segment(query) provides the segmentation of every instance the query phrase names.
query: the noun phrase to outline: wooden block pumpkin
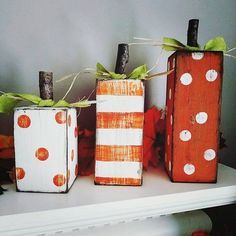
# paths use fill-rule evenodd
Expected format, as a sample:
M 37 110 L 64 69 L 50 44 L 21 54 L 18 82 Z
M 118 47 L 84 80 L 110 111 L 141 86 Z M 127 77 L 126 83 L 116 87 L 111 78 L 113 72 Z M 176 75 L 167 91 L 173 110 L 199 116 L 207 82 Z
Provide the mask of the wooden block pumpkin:
M 186 51 L 176 51 L 168 60 L 168 69 L 173 71 L 168 75 L 166 100 L 167 108 L 166 124 L 165 165 L 167 171 L 172 181 L 181 182 L 216 182 L 217 174 L 218 147 L 219 141 L 219 127 L 220 111 L 223 64 L 223 52 L 203 51 L 194 52 Z
M 77 175 L 78 171 L 77 144 L 77 137 L 78 133 L 77 128 L 77 122 L 76 109 L 72 108 L 57 108 L 35 107 L 20 107 L 15 109 L 14 118 L 15 157 L 16 169 L 16 182 L 18 191 L 43 192 L 67 192 L 72 185 Z
M 98 81 L 96 93 L 97 104 L 96 121 L 96 147 L 95 170 L 95 184 L 121 185 L 141 185 L 142 181 L 143 134 L 144 110 L 144 86 L 142 81 L 138 80 L 106 80 L 104 81 Z

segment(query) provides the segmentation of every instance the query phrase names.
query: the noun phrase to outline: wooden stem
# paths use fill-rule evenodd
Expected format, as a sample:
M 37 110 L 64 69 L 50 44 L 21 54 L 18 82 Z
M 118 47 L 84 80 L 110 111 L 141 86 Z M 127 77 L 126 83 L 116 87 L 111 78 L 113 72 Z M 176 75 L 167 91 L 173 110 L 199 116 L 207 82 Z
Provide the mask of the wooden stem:
M 46 99 L 53 99 L 53 74 L 52 72 L 48 72 L 40 71 L 39 74 L 39 85 L 40 93 L 40 97 L 45 100 Z
M 119 44 L 118 47 L 117 59 L 116 62 L 115 73 L 122 74 L 124 73 L 125 67 L 128 62 L 129 58 L 129 48 L 128 44 Z
M 194 47 L 198 47 L 197 39 L 198 37 L 198 30 L 199 20 L 197 19 L 193 19 L 189 20 L 187 35 L 187 45 L 190 46 Z

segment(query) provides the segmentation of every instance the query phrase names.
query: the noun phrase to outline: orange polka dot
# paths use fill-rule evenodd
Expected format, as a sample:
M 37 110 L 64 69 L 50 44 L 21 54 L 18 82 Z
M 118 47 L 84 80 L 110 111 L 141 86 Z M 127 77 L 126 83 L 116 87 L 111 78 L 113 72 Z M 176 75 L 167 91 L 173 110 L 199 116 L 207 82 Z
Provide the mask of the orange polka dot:
M 40 161 L 44 161 L 48 159 L 49 155 L 49 153 L 47 149 L 43 147 L 41 147 L 37 149 L 35 153 L 35 157 L 39 159 Z
M 55 114 L 55 119 L 58 124 L 64 124 L 66 122 L 66 118 L 64 112 L 60 112 L 62 111 L 58 112 Z
M 78 174 L 78 169 L 79 171 L 78 167 L 78 164 L 76 164 L 75 169 L 75 176 L 79 175 Z
M 67 121 L 68 126 L 70 127 L 71 125 L 71 115 L 69 114 Z
M 24 128 L 28 128 L 30 125 L 31 124 L 31 120 L 30 120 L 29 116 L 25 115 L 20 115 L 18 118 L 17 123 L 19 127 Z
M 65 176 L 61 174 L 57 174 L 59 175 L 55 175 L 53 178 L 53 179 L 54 186 L 55 184 L 58 188 L 59 187 L 65 184 L 66 180 Z
M 74 159 L 74 149 L 72 149 L 71 152 L 71 161 L 75 160 Z
M 16 177 L 17 180 L 21 180 L 25 177 L 25 173 L 24 169 L 20 167 L 16 167 L 15 169 Z
M 79 131 L 78 127 L 75 127 L 74 132 L 75 139 L 77 136 L 78 138 L 78 131 Z

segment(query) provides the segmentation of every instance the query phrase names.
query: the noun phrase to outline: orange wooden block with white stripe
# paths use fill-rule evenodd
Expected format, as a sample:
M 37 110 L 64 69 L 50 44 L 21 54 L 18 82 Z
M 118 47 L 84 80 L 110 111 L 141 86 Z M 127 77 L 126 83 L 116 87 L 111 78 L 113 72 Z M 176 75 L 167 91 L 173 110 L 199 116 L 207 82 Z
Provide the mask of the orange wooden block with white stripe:
M 168 59 L 168 69 L 174 69 L 172 73 L 168 75 L 166 100 L 167 106 L 166 126 L 165 163 L 166 169 L 172 181 L 183 182 L 216 182 L 217 174 L 218 145 L 219 143 L 219 125 L 222 81 L 223 65 L 223 56 L 222 52 L 209 52 L 205 51 L 193 52 L 177 51 Z
M 143 147 L 143 133 L 144 111 L 144 86 L 142 81 L 138 80 L 108 80 L 106 81 L 98 81 L 96 93 L 97 104 L 96 121 L 96 146 L 95 183 L 98 184 L 121 185 L 142 185 L 142 169 Z

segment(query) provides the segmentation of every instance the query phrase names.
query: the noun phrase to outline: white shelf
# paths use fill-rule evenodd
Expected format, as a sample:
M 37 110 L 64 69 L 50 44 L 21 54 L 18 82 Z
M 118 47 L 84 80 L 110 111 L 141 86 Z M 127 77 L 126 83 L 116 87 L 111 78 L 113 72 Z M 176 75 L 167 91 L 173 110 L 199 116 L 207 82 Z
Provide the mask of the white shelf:
M 235 203 L 236 201 L 236 170 L 226 166 L 219 164 L 218 173 L 218 180 L 217 184 L 204 184 L 174 183 L 170 182 L 162 167 L 150 170 L 144 174 L 144 179 L 143 186 L 139 187 L 109 186 L 101 186 L 93 184 L 93 177 L 79 177 L 75 182 L 68 194 L 29 193 L 15 192 L 15 185 L 8 185 L 8 191 L 3 194 L 0 198 L 0 235 L 44 235 L 48 233 L 53 233 L 66 230 L 76 230 L 98 226 L 123 222 L 129 222 L 169 214 Z

